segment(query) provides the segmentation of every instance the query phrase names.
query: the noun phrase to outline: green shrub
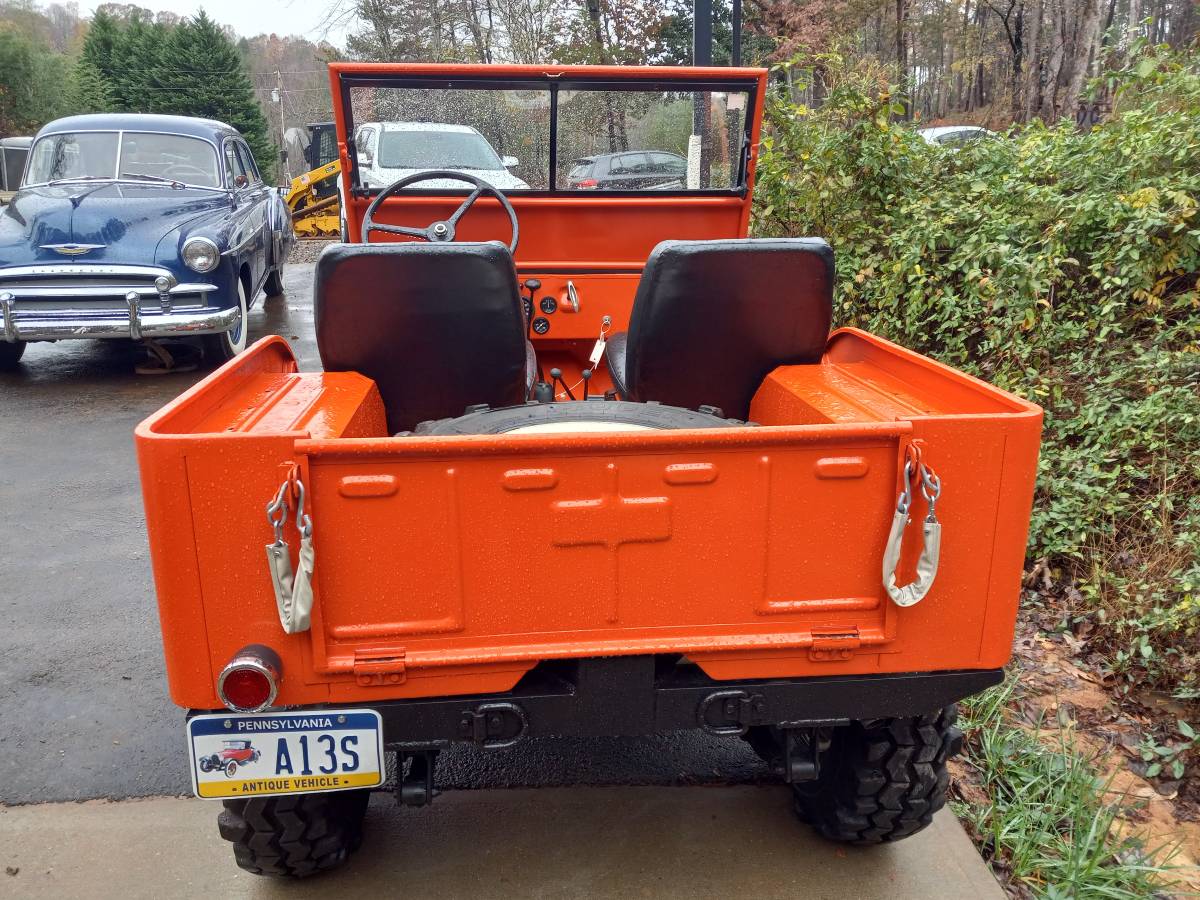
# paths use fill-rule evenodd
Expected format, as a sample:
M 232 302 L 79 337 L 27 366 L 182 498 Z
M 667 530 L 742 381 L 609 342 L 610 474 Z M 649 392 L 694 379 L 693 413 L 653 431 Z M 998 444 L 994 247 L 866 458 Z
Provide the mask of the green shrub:
M 1046 426 L 1029 552 L 1057 574 L 1058 589 L 1072 598 L 1072 616 L 1092 622 L 1092 644 L 1113 668 L 1194 692 L 1200 591 L 1200 62 L 1146 52 L 1128 67 L 1107 77 L 1119 93 L 1114 119 L 1086 133 L 1042 123 L 955 150 L 929 145 L 897 117 L 899 98 L 874 72 L 849 69 L 835 56 L 821 60 L 830 91 L 820 109 L 809 109 L 780 94 L 773 96 L 758 169 L 754 230 L 761 235 L 824 235 L 836 250 L 839 276 L 836 316 L 981 376 L 1045 406 Z

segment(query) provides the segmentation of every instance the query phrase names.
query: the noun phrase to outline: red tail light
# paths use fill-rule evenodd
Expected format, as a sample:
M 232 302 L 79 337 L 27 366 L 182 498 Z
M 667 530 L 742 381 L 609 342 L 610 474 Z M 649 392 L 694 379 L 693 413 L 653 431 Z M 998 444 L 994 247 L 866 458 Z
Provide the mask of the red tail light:
M 274 702 L 281 673 L 281 663 L 274 651 L 260 645 L 250 645 L 239 651 L 222 671 L 217 684 L 217 691 L 221 700 L 229 709 L 239 712 L 258 712 L 268 707 Z
M 577 189 L 597 189 L 599 185 L 598 179 L 593 178 L 587 178 L 579 181 L 575 184 Z

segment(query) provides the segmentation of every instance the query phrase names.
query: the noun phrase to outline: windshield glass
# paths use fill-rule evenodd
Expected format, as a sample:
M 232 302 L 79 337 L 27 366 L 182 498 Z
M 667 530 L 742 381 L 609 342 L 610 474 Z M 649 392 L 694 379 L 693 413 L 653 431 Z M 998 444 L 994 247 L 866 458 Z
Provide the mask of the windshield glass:
M 415 169 L 459 169 L 498 170 L 503 168 L 498 155 L 481 135 L 470 132 L 430 130 L 390 130 L 385 128 L 379 140 L 378 165 L 384 168 Z
M 480 82 L 430 82 L 430 86 L 391 86 L 374 80 L 369 86 L 349 85 L 349 99 L 356 136 L 356 181 L 368 189 L 390 186 L 398 177 L 381 170 L 472 169 L 486 171 L 485 179 L 502 190 L 605 191 L 737 191 L 744 183 L 744 154 L 751 103 L 749 90 L 694 90 L 684 81 L 676 85 L 564 81 L 555 88 L 530 86 L 528 81 L 479 88 Z M 410 189 L 461 189 L 456 185 L 426 183 Z M 451 130 L 456 125 L 473 131 Z
M 167 134 L 126 132 L 123 137 L 117 132 L 78 132 L 49 135 L 38 140 L 33 149 L 25 184 L 41 184 L 54 181 L 82 179 L 165 180 L 206 187 L 218 187 L 217 160 L 213 146 L 201 139 Z

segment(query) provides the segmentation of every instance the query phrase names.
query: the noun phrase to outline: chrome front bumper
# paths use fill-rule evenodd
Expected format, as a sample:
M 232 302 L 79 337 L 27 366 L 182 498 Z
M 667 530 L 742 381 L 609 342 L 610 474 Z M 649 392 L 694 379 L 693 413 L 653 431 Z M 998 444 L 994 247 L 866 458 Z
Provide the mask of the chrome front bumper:
M 8 342 L 50 340 L 106 338 L 140 339 L 225 332 L 238 323 L 239 308 L 217 309 L 206 305 L 207 296 L 217 290 L 216 285 L 201 283 L 180 283 L 164 268 L 146 266 L 72 264 L 0 268 L 0 313 L 3 339 Z

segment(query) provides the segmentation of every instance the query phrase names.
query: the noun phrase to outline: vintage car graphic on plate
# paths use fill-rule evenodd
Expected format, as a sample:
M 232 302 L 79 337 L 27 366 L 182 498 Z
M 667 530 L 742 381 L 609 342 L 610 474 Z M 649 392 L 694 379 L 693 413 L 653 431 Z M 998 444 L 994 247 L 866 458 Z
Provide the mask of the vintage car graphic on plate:
M 377 786 L 383 782 L 384 774 L 381 718 L 376 711 L 357 709 L 250 715 L 203 715 L 190 718 L 187 728 L 194 794 L 205 799 L 320 792 Z
M 238 770 L 239 766 L 245 766 L 258 761 L 261 755 L 260 751 L 254 747 L 250 741 L 246 740 L 235 739 L 223 741 L 223 747 L 220 751 L 203 756 L 199 759 L 198 763 L 202 772 L 207 772 L 219 769 L 225 773 L 227 777 L 233 777 Z
M 294 238 L 287 208 L 278 191 L 265 182 L 242 135 L 224 123 L 178 116 L 107 114 L 68 117 L 47 124 L 33 141 L 20 190 L 0 213 L 0 369 L 16 367 L 28 342 L 88 338 L 152 339 L 200 335 L 210 364 L 230 359 L 246 347 L 248 310 L 260 294 L 281 294 L 283 267 Z

